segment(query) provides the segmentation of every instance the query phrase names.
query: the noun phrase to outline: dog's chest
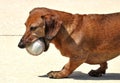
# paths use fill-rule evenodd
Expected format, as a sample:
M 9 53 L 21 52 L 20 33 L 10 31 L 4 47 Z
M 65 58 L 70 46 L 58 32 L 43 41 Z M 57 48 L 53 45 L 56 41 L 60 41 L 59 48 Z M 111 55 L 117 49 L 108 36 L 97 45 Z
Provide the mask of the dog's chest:
M 74 42 L 68 39 L 69 40 L 61 41 L 60 40 L 58 41 L 53 42 L 55 45 L 58 50 L 59 48 L 59 50 L 63 56 L 70 57 L 81 53 L 79 53 L 80 51 L 80 49 L 78 45 Z

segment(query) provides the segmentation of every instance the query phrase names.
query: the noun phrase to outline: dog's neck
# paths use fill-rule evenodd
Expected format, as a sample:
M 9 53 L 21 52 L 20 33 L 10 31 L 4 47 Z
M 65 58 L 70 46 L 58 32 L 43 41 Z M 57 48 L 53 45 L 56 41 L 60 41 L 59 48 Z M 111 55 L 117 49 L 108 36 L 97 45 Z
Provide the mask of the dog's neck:
M 78 19 L 78 16 L 81 16 L 76 14 L 77 15 L 67 14 L 65 15 L 60 16 L 61 19 L 63 23 L 61 28 L 58 33 L 52 41 L 52 43 L 54 43 L 56 47 L 60 50 L 64 50 L 63 46 L 64 47 L 63 45 L 62 47 L 62 43 L 64 43 L 68 44 L 68 41 L 73 41 L 73 38 L 72 40 L 71 36 L 79 24 L 78 25 L 78 21 L 81 19 Z M 66 40 L 69 39 L 71 40 Z M 65 17 L 62 17 L 63 16 Z

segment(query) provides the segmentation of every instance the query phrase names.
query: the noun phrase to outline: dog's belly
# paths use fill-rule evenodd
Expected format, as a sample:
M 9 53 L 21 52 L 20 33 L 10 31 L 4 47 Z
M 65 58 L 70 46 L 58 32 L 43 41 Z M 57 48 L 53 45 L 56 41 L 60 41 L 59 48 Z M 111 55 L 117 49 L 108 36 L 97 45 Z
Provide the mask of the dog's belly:
M 86 62 L 86 63 L 91 64 L 99 64 L 105 62 L 114 58 L 118 56 L 119 56 L 120 53 L 91 53 L 93 54 L 89 54 L 87 59 Z
M 106 42 L 101 43 L 98 45 L 94 45 L 96 46 L 91 49 L 92 50 L 87 51 L 90 53 L 88 53 L 88 57 L 86 61 L 86 63 L 93 64 L 98 64 L 103 63 L 116 57 L 120 55 L 120 43 L 118 42 L 120 42 L 119 38 L 116 40 L 116 41 L 111 39 L 106 41 Z M 120 37 L 119 35 L 118 38 L 119 37 Z

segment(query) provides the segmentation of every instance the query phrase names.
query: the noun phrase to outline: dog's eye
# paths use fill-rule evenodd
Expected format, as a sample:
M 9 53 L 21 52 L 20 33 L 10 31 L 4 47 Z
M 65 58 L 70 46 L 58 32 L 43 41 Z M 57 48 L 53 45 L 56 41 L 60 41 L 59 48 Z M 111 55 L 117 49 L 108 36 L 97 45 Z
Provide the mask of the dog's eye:
M 32 27 L 31 26 L 30 31 L 34 31 L 38 28 L 36 27 Z

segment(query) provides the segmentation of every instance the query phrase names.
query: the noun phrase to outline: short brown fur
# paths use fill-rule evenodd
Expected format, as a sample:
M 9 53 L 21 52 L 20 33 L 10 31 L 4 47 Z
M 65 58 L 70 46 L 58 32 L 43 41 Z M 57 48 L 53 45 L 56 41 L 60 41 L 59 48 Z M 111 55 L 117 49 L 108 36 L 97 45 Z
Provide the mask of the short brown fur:
M 27 26 L 26 32 L 22 39 L 24 43 L 25 44 L 29 42 L 31 42 L 37 39 L 37 37 L 42 37 L 40 36 L 42 35 L 36 34 L 38 36 L 36 37 L 32 36 L 30 30 L 31 25 L 38 26 L 43 26 L 44 24 L 44 20 L 48 19 L 47 20 L 48 24 L 52 23 L 52 21 L 50 20 L 54 19 L 55 23 L 58 23 L 54 26 L 58 27 L 54 29 L 53 30 L 50 28 L 49 30 L 52 30 L 52 31 L 49 31 L 47 38 L 48 38 L 49 42 L 55 44 L 56 48 L 59 49 L 62 55 L 70 58 L 68 63 L 65 65 L 61 71 L 53 71 L 49 73 L 48 74 L 49 77 L 54 78 L 60 78 L 67 77 L 79 66 L 83 63 L 94 64 L 100 64 L 100 68 L 96 69 L 98 70 L 93 70 L 89 72 L 89 75 L 98 77 L 105 73 L 105 72 L 107 68 L 107 61 L 119 56 L 120 52 L 120 13 L 106 14 L 91 14 L 85 15 L 87 14 L 82 15 L 78 14 L 73 14 L 55 10 L 50 9 L 46 8 L 35 8 L 30 12 L 30 16 L 28 18 L 26 22 L 26 28 Z M 39 28 L 36 32 L 40 31 L 40 29 Z M 43 36 L 46 37 L 46 36 L 47 35 Z M 42 17 L 44 18 L 39 18 Z

